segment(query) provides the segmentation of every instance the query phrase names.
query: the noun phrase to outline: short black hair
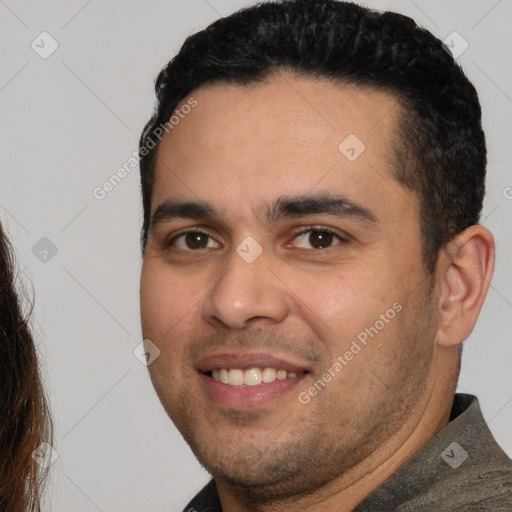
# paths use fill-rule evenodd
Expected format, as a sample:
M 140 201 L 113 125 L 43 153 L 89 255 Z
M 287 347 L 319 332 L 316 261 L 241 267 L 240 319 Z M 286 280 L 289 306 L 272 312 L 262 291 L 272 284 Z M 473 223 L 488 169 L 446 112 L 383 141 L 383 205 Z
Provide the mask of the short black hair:
M 148 143 L 155 129 L 169 121 L 181 101 L 200 87 L 215 83 L 246 85 L 263 81 L 268 77 L 283 70 L 307 77 L 354 85 L 391 93 L 402 107 L 393 153 L 395 162 L 394 175 L 397 181 L 417 194 L 419 200 L 423 255 L 426 271 L 431 273 L 435 268 L 440 249 L 457 234 L 479 221 L 485 190 L 486 149 L 477 92 L 442 42 L 408 17 L 392 12 L 378 12 L 353 3 L 330 0 L 284 0 L 258 3 L 212 23 L 209 27 L 187 38 L 179 52 L 160 72 L 155 83 L 157 102 L 155 111 L 142 132 L 139 149 L 144 217 L 141 240 L 143 253 L 147 242 L 158 142 L 148 151 Z

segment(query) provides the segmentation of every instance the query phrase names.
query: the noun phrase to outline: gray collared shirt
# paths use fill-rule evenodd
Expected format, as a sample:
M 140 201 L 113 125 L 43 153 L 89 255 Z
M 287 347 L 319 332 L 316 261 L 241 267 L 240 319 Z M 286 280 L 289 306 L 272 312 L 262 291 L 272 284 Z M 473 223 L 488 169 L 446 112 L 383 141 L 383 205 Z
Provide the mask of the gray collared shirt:
M 455 394 L 449 424 L 439 432 L 410 460 L 354 509 L 354 512 L 408 512 L 412 511 L 431 512 L 512 512 L 512 461 L 496 442 L 482 415 L 478 401 L 475 396 L 464 394 Z M 189 504 L 183 512 L 222 512 L 215 484 L 212 479 Z

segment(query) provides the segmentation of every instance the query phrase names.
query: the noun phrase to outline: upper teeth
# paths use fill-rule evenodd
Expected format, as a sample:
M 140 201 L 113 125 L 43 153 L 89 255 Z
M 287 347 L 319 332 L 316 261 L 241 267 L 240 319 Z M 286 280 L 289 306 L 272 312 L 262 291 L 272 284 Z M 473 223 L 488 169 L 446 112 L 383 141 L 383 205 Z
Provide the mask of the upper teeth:
M 216 369 L 212 371 L 212 376 L 214 380 L 233 386 L 256 386 L 262 383 L 270 383 L 276 380 L 283 380 L 289 377 L 297 377 L 297 372 L 288 372 L 285 370 L 277 370 L 274 368 L 264 368 L 263 370 L 259 368 L 252 368 L 247 370 L 235 369 Z

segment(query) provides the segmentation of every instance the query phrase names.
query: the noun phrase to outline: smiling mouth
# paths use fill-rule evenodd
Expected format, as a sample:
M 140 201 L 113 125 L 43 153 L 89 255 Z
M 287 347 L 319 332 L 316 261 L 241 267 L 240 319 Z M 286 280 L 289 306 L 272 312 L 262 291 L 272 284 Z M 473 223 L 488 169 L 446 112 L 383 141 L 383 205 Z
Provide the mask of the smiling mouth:
M 311 370 L 304 361 L 298 361 L 291 357 L 281 357 L 273 354 L 249 351 L 245 352 L 229 352 L 225 351 L 204 356 L 195 366 L 201 383 L 202 389 L 209 404 L 215 404 L 223 409 L 238 410 L 247 410 L 265 407 L 291 393 L 303 380 Z
M 272 383 L 276 381 L 282 381 L 286 379 L 292 379 L 307 373 L 306 371 L 300 372 L 296 372 L 268 367 L 261 368 L 255 367 L 244 370 L 236 368 L 217 368 L 205 374 L 217 382 L 234 387 L 254 387 Z

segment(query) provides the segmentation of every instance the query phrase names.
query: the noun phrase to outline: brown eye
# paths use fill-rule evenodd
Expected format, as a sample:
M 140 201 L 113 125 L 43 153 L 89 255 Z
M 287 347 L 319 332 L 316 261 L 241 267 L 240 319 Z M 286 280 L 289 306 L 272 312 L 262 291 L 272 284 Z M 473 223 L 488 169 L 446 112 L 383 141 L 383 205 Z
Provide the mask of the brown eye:
M 201 233 L 190 233 L 185 235 L 185 243 L 187 247 L 192 249 L 205 248 L 208 243 L 208 236 Z
M 330 230 L 320 229 L 310 229 L 299 234 L 296 238 L 299 242 L 296 246 L 303 248 L 324 249 L 332 246 L 335 242 L 344 241 L 340 236 Z
M 308 239 L 309 243 L 315 248 L 324 248 L 331 245 L 334 237 L 332 233 L 325 231 L 314 231 L 310 233 Z
M 218 245 L 208 234 L 198 231 L 188 231 L 190 232 L 183 233 L 177 236 L 171 241 L 171 245 L 183 250 L 195 250 L 208 248 L 213 247 L 217 247 Z

